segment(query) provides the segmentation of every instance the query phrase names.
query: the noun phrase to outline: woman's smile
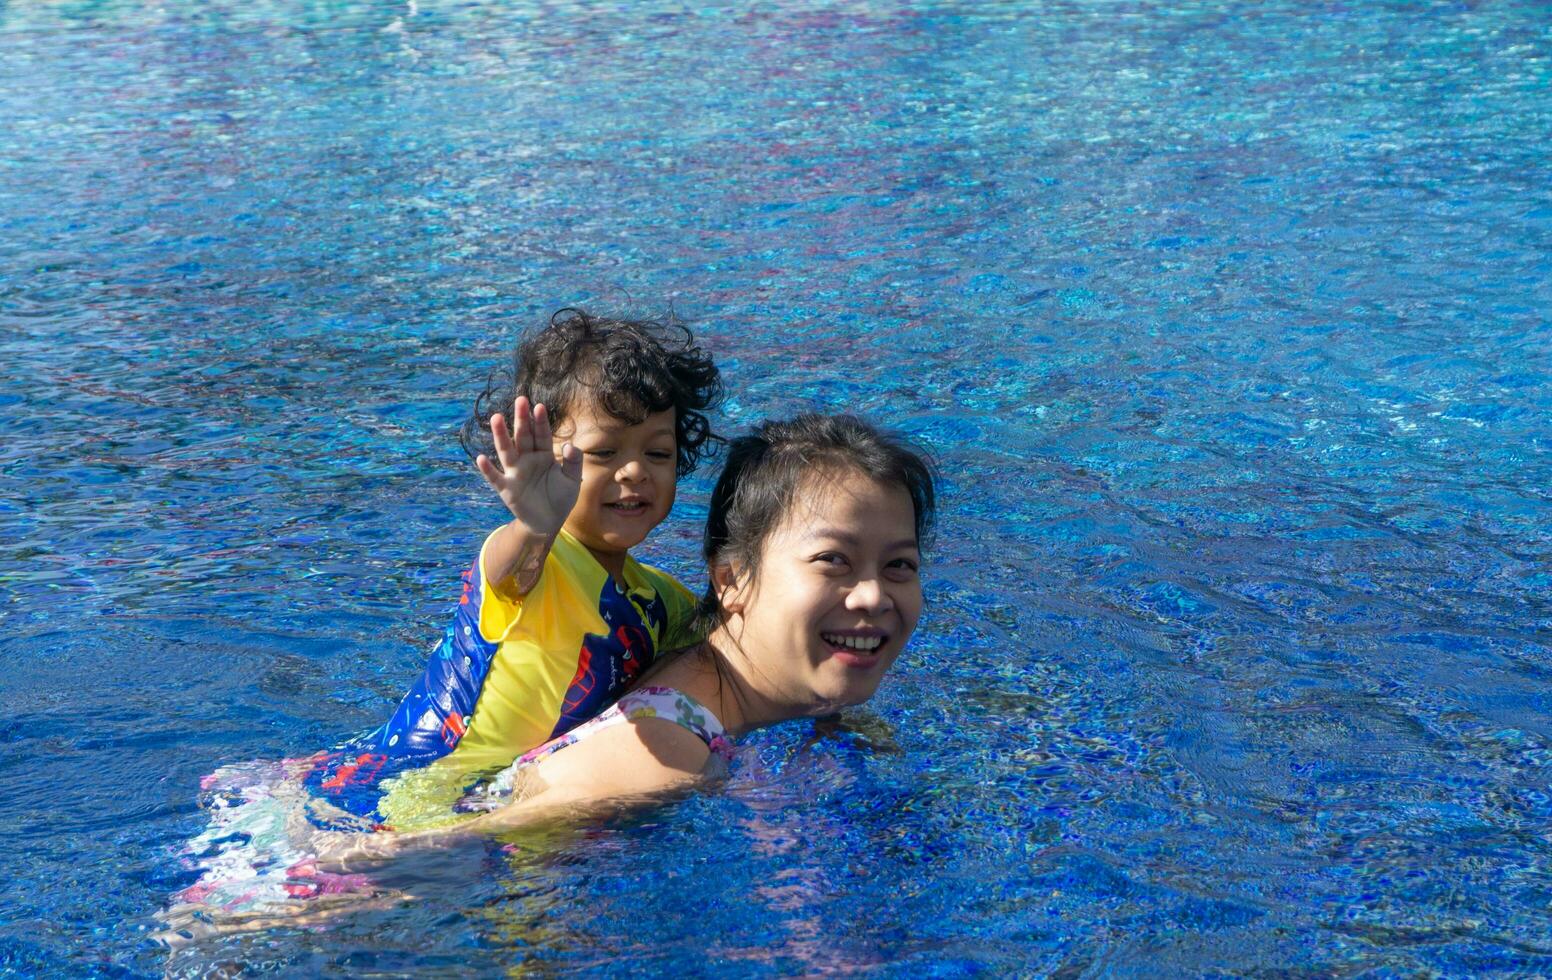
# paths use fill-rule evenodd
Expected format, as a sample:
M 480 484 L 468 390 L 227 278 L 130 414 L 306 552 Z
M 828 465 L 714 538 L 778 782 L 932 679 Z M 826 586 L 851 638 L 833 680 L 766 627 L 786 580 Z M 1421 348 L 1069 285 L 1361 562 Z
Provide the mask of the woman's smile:
M 821 631 L 820 638 L 829 649 L 832 657 L 845 666 L 858 669 L 871 669 L 881 662 L 883 649 L 888 640 L 888 635 L 878 630 L 862 629 L 841 631 Z

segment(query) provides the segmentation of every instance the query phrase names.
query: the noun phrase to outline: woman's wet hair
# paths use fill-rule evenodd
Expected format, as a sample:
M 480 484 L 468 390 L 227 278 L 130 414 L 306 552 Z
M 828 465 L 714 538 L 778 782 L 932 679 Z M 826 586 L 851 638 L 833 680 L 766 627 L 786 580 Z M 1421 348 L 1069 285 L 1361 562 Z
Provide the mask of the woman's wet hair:
M 585 401 L 625 424 L 638 424 L 655 412 L 674 409 L 678 476 L 689 475 L 702 460 L 714 454 L 721 439 L 713 433 L 706 412 L 720 402 L 723 392 L 719 372 L 710 356 L 697 345 L 690 330 L 671 314 L 665 319 L 621 319 L 595 316 L 577 308 L 557 310 L 545 327 L 526 336 L 517 347 L 511 366 L 493 372 L 460 433 L 460 442 L 471 458 L 482 453 L 494 457 L 490 425 L 491 416 L 500 412 L 510 423 L 516 397 L 525 395 L 532 403 L 545 405 L 552 425 L 557 427 Z
M 813 477 L 860 473 L 886 485 L 904 488 L 913 502 L 915 535 L 920 546 L 926 545 L 936 517 L 935 472 L 928 456 L 899 437 L 887 433 L 854 416 L 809 413 L 788 420 L 762 423 L 753 433 L 733 439 L 728 447 L 725 467 L 712 492 L 703 542 L 703 555 L 709 569 L 728 563 L 756 575 L 765 544 Z M 723 621 L 720 598 L 713 582 L 699 605 L 702 625 L 709 630 Z

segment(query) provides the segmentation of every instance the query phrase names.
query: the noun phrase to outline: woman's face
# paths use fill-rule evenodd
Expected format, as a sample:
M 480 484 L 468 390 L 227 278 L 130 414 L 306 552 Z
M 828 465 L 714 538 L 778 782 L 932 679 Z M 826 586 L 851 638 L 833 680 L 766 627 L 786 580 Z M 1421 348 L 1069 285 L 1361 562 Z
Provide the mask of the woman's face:
M 911 497 L 902 486 L 880 483 L 863 474 L 847 471 L 813 476 L 800 487 L 793 507 L 765 541 L 757 576 L 723 595 L 741 648 L 768 695 L 818 714 L 867 700 L 904 647 L 917 622 L 923 602 L 919 573 L 920 556 Z

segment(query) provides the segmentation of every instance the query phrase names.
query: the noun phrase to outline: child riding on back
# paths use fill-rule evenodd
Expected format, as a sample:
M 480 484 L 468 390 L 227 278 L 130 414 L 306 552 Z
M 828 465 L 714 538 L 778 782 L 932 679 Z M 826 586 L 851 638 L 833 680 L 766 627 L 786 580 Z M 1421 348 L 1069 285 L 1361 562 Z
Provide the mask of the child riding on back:
M 188 864 L 200 873 L 163 915 L 169 942 L 293 916 L 311 916 L 404 894 L 362 872 L 409 849 L 439 846 L 471 833 L 503 834 L 517 826 L 610 813 L 677 794 L 722 775 L 742 733 L 794 718 L 823 716 L 869 699 L 908 643 L 922 609 L 921 548 L 936 514 L 935 478 L 930 462 L 908 446 L 854 417 L 809 415 L 766 424 L 730 443 L 726 465 L 709 498 L 703 550 L 710 582 L 700 604 L 708 634 L 679 651 L 667 653 L 620 698 L 592 719 L 524 754 L 445 808 L 462 813 L 464 820 L 385 827 L 318 819 L 316 796 L 297 787 L 299 759 L 223 766 L 202 785 L 201 804 L 211 811 L 210 825 L 188 845 Z M 437 771 L 435 764 L 405 775 Z
M 385 725 L 337 750 L 316 757 L 306 784 L 323 799 L 369 824 L 409 827 L 449 819 L 449 805 L 475 780 L 592 717 L 615 700 L 660 654 L 695 642 L 695 597 L 672 576 L 636 561 L 629 553 L 670 513 L 679 476 L 690 474 L 716 443 L 705 414 L 721 397 L 720 375 L 711 359 L 678 323 L 600 318 L 567 308 L 519 345 L 510 378 L 497 376 L 478 400 L 462 437 L 480 472 L 513 516 L 489 535 L 468 572 L 455 614 L 421 676 Z

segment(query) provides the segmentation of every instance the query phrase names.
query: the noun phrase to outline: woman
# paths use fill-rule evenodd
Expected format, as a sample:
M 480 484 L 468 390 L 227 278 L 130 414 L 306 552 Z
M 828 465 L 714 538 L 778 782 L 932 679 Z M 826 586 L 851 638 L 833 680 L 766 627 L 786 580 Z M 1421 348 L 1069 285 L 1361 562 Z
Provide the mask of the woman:
M 703 549 L 711 579 L 701 605 L 710 630 L 705 642 L 666 659 L 611 708 L 568 734 L 529 753 L 460 804 L 462 809 L 487 811 L 452 828 L 406 834 L 317 833 L 313 841 L 321 865 L 338 873 L 404 849 L 475 833 L 491 833 L 558 815 L 641 802 L 718 774 L 731 752 L 731 741 L 753 729 L 784 720 L 824 715 L 869 699 L 913 632 L 923 603 L 919 569 L 922 542 L 933 521 L 935 500 L 931 468 L 919 455 L 854 417 L 804 415 L 789 421 L 763 424 L 755 433 L 735 440 L 712 496 Z

